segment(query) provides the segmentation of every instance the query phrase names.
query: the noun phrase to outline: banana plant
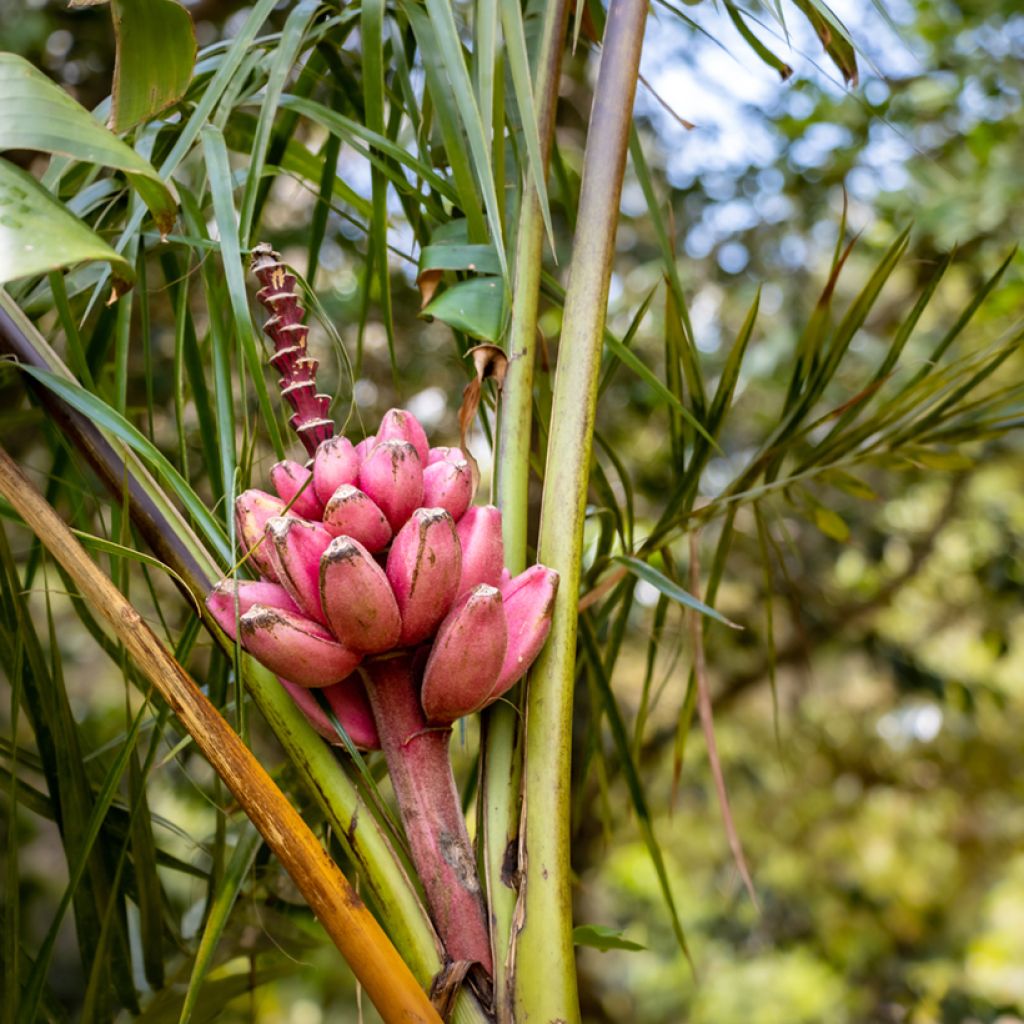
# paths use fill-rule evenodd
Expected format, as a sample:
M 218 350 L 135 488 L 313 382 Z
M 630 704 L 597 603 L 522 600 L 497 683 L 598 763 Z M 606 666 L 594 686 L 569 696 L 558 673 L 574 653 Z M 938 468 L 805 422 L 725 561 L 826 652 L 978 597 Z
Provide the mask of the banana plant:
M 851 347 L 907 253 L 909 232 L 895 238 L 842 310 L 836 288 L 849 254 L 845 228 L 795 351 L 775 426 L 740 450 L 731 433 L 759 315 L 755 298 L 720 366 L 709 367 L 689 317 L 674 235 L 632 115 L 650 9 L 640 0 L 596 4 L 363 0 L 349 6 L 257 0 L 238 21 L 236 35 L 197 50 L 188 12 L 174 1 L 113 0 L 118 59 L 111 100 L 90 112 L 20 56 L 0 53 L 0 151 L 43 154 L 31 165 L 0 157 L 0 370 L 29 432 L 12 419 L 8 446 L 26 463 L 47 465 L 43 494 L 3 456 L 1 663 L 11 684 L 14 731 L 2 750 L 11 806 L 45 807 L 59 828 L 70 881 L 42 947 L 25 952 L 18 942 L 17 857 L 9 850 L 3 979 L 5 1020 L 61 1019 L 47 983 L 61 920 L 71 907 L 86 976 L 82 1019 L 108 1019 L 120 1007 L 144 1020 L 202 1020 L 204 1009 L 278 978 L 283 966 L 231 973 L 232 925 L 262 893 L 253 866 L 278 857 L 386 1020 L 580 1021 L 576 945 L 617 941 L 575 921 L 573 846 L 579 776 L 605 723 L 679 948 L 691 955 L 638 763 L 645 710 L 631 737 L 612 682 L 642 582 L 658 594 L 657 623 L 678 615 L 691 636 L 685 691 L 678 708 L 677 765 L 696 709 L 715 758 L 703 639 L 736 626 L 715 607 L 743 509 L 752 512 L 767 574 L 777 548 L 768 514 L 783 499 L 833 539 L 849 527 L 817 494 L 823 486 L 866 487 L 855 474 L 958 459 L 962 444 L 991 442 L 1019 426 L 1020 382 L 999 375 L 1022 338 L 1019 324 L 988 345 L 967 339 L 973 314 L 997 286 L 1010 258 L 989 277 L 912 371 L 903 358 L 952 258 L 944 260 L 892 332 L 878 365 L 851 383 Z M 399 327 L 412 282 L 466 374 L 457 437 L 432 437 L 400 401 L 367 431 L 353 399 L 377 335 L 399 396 L 412 344 Z M 40 619 L 28 593 L 55 572 L 80 624 L 125 681 L 126 727 L 107 750 L 91 750 L 69 710 L 52 608 Z M 626 374 L 649 394 L 672 445 L 672 479 L 643 532 L 636 529 L 636 468 L 601 437 L 601 399 L 615 374 Z M 163 748 L 171 759 L 194 743 L 214 765 L 216 821 L 201 870 L 171 852 L 146 795 Z M 639 184 L 660 248 L 660 281 L 620 334 L 606 318 L 625 176 Z M 557 135 L 560 83 L 571 60 L 598 65 L 578 175 Z M 768 4 L 761 17 L 807 19 L 846 82 L 857 81 L 857 55 L 849 34 L 822 3 Z M 355 264 L 355 324 L 340 332 L 318 273 L 342 246 Z M 160 868 L 197 879 L 206 891 L 194 935 L 172 920 Z M 748 9 L 725 5 L 751 57 L 789 76 Z M 663 373 L 634 344 L 657 292 L 663 305 Z M 286 757 L 268 777 L 249 752 L 257 709 Z M 710 493 L 705 472 L 730 447 L 731 482 Z M 278 189 L 290 183 L 314 199 L 280 218 Z M 747 871 L 722 784 L 717 792 L 739 867 Z M 20 564 L 6 535 L 36 535 Z M 319 363 L 333 350 L 341 369 L 327 386 Z M 483 448 L 494 455 L 488 495 L 479 465 Z M 315 838 L 280 790 L 325 831 Z M 22 767 L 42 773 L 45 793 L 23 782 Z M 537 343 L 555 321 L 558 347 Z M 467 772 L 466 737 L 479 737 Z M 20 714 L 35 741 L 22 745 Z

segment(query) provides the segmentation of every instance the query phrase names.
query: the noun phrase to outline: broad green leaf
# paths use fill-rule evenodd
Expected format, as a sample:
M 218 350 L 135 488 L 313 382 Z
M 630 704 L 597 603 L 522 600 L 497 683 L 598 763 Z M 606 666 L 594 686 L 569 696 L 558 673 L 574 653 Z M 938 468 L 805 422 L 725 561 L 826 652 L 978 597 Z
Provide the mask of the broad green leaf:
M 639 578 L 653 586 L 661 593 L 680 604 L 696 611 L 734 629 L 743 628 L 695 597 L 648 563 L 630 556 L 615 556 L 614 561 L 618 562 Z
M 0 283 L 53 271 L 79 263 L 99 260 L 109 262 L 114 271 L 116 293 L 125 289 L 134 278 L 133 267 L 84 223 L 73 215 L 29 174 L 4 160 L 0 160 Z
M 454 329 L 486 341 L 496 342 L 501 334 L 507 311 L 500 277 L 479 277 L 457 283 L 449 287 L 426 306 L 420 315 L 433 317 L 446 323 Z
M 624 938 L 622 930 L 603 925 L 580 925 L 573 928 L 573 943 L 577 946 L 584 946 L 604 951 L 614 949 L 632 951 L 645 950 L 646 946 Z
M 196 55 L 196 39 L 191 16 L 176 0 L 112 0 L 111 9 L 116 40 L 116 53 L 111 103 L 111 128 L 117 132 L 123 132 L 178 102 L 188 88 Z
M 119 139 L 57 85 L 20 56 L 9 53 L 0 53 L 0 150 L 24 149 L 55 153 L 85 162 L 109 166 L 123 171 L 151 211 L 161 233 L 167 234 L 173 225 L 176 212 L 176 199 L 170 187 L 162 180 L 150 163 Z

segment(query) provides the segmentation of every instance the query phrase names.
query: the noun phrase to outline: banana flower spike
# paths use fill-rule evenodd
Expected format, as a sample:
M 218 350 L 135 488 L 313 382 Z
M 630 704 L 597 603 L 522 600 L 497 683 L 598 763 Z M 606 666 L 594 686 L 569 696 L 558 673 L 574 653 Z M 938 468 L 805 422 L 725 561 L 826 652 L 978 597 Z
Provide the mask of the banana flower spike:
M 500 590 L 481 583 L 459 599 L 441 625 L 435 638 L 424 670 L 421 699 L 426 718 L 432 723 L 451 724 L 455 719 L 474 712 L 485 704 L 496 686 L 506 655 L 508 629 Z
M 386 574 L 397 602 L 402 622 L 399 644 L 405 647 L 429 638 L 448 612 L 456 596 L 460 577 L 461 557 L 458 537 L 452 517 L 442 509 L 417 508 L 399 531 L 391 545 L 386 564 Z
M 337 436 L 321 443 L 317 449 L 313 461 L 313 485 L 316 496 L 322 505 L 326 506 L 338 488 L 344 485 L 354 485 L 358 481 L 360 458 L 351 442 L 343 436 Z
M 423 494 L 423 474 L 421 461 L 414 446 L 408 441 L 394 439 L 378 441 L 361 465 L 359 473 L 359 487 L 383 512 L 393 530 L 398 531 L 415 509 L 421 505 Z
M 307 616 L 324 625 L 328 622 L 321 602 L 319 572 L 320 559 L 334 537 L 322 524 L 291 516 L 269 518 L 265 528 L 269 555 L 280 583 Z
M 495 685 L 484 703 L 489 704 L 502 695 L 526 673 L 541 650 L 550 630 L 555 598 L 559 581 L 559 573 L 542 565 L 534 565 L 508 582 L 501 590 L 508 631 L 507 646 L 502 666 Z
M 395 646 L 400 636 L 402 623 L 397 602 L 384 571 L 365 547 L 351 537 L 339 536 L 330 543 L 319 562 L 319 582 L 323 609 L 334 636 L 346 647 L 364 653 L 381 653 Z
M 271 481 L 280 498 L 289 506 L 289 511 L 297 516 L 312 520 L 320 520 L 323 511 L 323 507 L 314 490 L 311 470 L 292 460 L 285 460 L 274 465 L 271 469 Z
M 233 640 L 237 640 L 238 626 L 238 617 L 245 614 L 255 603 L 297 614 L 302 612 L 284 588 L 278 584 L 264 580 L 250 581 L 225 579 L 218 583 L 206 599 L 207 608 L 224 632 Z
M 504 566 L 501 513 L 494 505 L 472 507 L 458 520 L 457 529 L 462 555 L 462 569 L 457 591 L 459 595 L 482 583 L 495 587 L 499 584 Z
M 283 675 L 297 685 L 309 688 L 326 687 L 344 679 L 352 673 L 361 661 L 361 655 L 343 646 L 322 626 L 305 616 L 255 603 L 239 620 L 241 645 L 266 667 L 278 675 Z
M 474 487 L 472 473 L 468 463 L 458 449 L 450 449 L 452 456 L 427 465 L 423 472 L 424 493 L 422 502 L 425 507 L 441 507 L 448 511 L 457 523 L 464 514 L 472 499 Z
M 355 486 L 345 484 L 339 487 L 327 503 L 324 511 L 323 526 L 334 536 L 346 535 L 358 541 L 372 552 L 380 551 L 389 543 L 393 534 L 391 527 L 383 513 L 373 500 Z
M 450 727 L 430 727 L 422 710 L 412 654 L 406 653 L 393 658 L 369 660 L 362 671 L 381 744 L 418 875 L 424 888 L 431 914 L 450 960 L 479 962 L 490 975 L 494 971 L 482 892 L 449 757 Z
M 355 746 L 366 751 L 379 749 L 380 743 L 364 686 L 357 676 L 351 676 L 341 682 L 322 688 L 316 693 L 280 677 L 279 681 L 295 702 L 313 727 L 324 739 L 337 746 L 345 746 L 333 722 L 318 700 L 319 694 L 325 698 L 332 712 Z
M 377 431 L 376 440 L 378 444 L 388 440 L 396 440 L 405 441 L 413 445 L 423 466 L 427 465 L 429 450 L 429 443 L 423 428 L 415 416 L 404 410 L 394 408 L 386 412 Z
M 285 503 L 278 498 L 257 489 L 249 489 L 237 497 L 235 504 L 236 533 L 240 544 L 250 563 L 260 574 L 273 582 L 277 582 L 277 575 L 268 550 L 269 546 L 265 542 L 265 525 L 271 517 L 284 515 Z

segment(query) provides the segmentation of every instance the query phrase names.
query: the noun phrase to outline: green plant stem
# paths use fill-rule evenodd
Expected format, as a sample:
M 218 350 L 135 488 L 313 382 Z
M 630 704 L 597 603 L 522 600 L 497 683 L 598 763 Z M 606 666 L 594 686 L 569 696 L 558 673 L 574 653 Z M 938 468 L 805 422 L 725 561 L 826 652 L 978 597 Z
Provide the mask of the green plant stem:
M 580 1020 L 572 932 L 570 833 L 570 783 L 572 704 L 575 673 L 578 593 L 585 512 L 604 325 L 619 208 L 647 6 L 646 0 L 611 0 L 589 127 L 571 268 L 560 339 L 541 514 L 539 559 L 562 574 L 550 638 L 531 675 L 527 701 L 525 779 L 519 862 L 524 871 L 518 914 L 523 923 L 516 939 L 515 1005 L 520 1020 Z
M 528 519 L 529 460 L 531 444 L 534 364 L 536 355 L 537 321 L 545 228 L 540 198 L 533 180 L 526 174 L 516 240 L 513 299 L 507 347 L 510 360 L 503 387 L 496 473 L 497 502 L 501 510 L 506 565 L 514 576 L 525 569 Z M 519 715 L 511 706 L 501 702 L 485 713 L 482 720 L 481 759 L 481 826 L 485 883 L 488 895 L 495 974 L 495 1005 L 499 1021 L 511 1019 L 511 964 L 508 960 L 516 895 L 515 880 L 509 877 L 509 849 L 516 839 L 521 768 L 517 738 Z M 564 40 L 569 7 L 568 0 L 553 0 L 545 9 L 534 83 L 542 161 L 547 166 L 554 129 Z

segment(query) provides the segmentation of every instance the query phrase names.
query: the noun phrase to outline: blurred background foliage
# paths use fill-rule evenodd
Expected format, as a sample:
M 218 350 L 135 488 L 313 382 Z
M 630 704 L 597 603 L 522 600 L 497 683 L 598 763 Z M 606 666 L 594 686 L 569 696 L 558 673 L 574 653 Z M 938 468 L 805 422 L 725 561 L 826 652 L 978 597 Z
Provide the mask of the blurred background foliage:
M 745 631 L 708 630 L 707 645 L 721 758 L 736 821 L 762 906 L 758 912 L 744 892 L 721 821 L 701 735 L 679 727 L 690 665 L 682 616 L 657 617 L 658 591 L 642 581 L 612 685 L 632 731 L 649 678 L 651 695 L 635 748 L 696 968 L 696 980 L 676 946 L 607 731 L 581 683 L 574 860 L 579 877 L 577 920 L 611 926 L 643 949 L 581 950 L 581 990 L 586 1020 L 758 1024 L 876 1022 L 1009 1024 L 1024 1017 L 1024 472 L 1019 438 L 1013 435 L 903 462 L 896 476 L 881 459 L 770 497 L 758 505 L 778 547 L 766 576 L 755 513 L 743 506 L 717 605 Z M 706 380 L 714 383 L 759 286 L 760 312 L 733 409 L 701 486 L 709 499 L 722 490 L 777 421 L 799 335 L 827 278 L 846 208 L 846 239 L 859 235 L 837 285 L 837 307 L 851 300 L 901 230 L 912 225 L 908 252 L 859 334 L 835 383 L 836 406 L 875 370 L 891 335 L 940 261 L 952 253 L 951 266 L 897 372 L 912 375 L 953 319 L 1006 257 L 1024 229 L 1024 16 L 1015 0 L 899 0 L 833 5 L 861 51 L 859 83 L 847 87 L 807 25 L 788 21 L 789 40 L 757 3 L 743 7 L 757 32 L 794 71 L 788 81 L 745 49 L 725 5 L 663 2 L 653 5 L 636 108 L 638 131 L 673 238 Z M 340 418 L 371 425 L 392 404 L 407 404 L 435 437 L 456 440 L 458 397 L 469 372 L 447 325 L 420 319 L 413 231 L 396 201 L 390 209 L 397 374 L 393 373 L 375 284 L 367 281 L 366 233 L 341 207 L 329 215 L 313 286 L 359 374 L 350 378 L 321 325 L 315 329 Z M 204 1019 L 317 1023 L 353 1015 L 352 983 L 278 868 L 260 856 L 223 942 Z M 0 38 L 92 108 L 110 92 L 114 45 L 106 8 L 2 0 Z M 675 474 L 666 410 L 647 382 L 618 367 L 599 402 L 600 462 L 613 478 L 609 449 L 632 469 L 639 536 L 656 520 Z M 661 249 L 634 166 L 628 170 L 608 326 L 654 367 L 663 361 L 666 327 Z M 105 747 L 124 729 L 124 684 L 77 623 L 51 568 L 36 578 L 36 628 L 45 643 L 49 607 L 73 714 L 99 772 Z M 205 870 L 221 792 L 203 760 L 184 747 L 159 761 L 147 791 L 163 851 Z M 35 950 L 63 889 L 67 869 L 40 791 L 25 794 L 18 820 L 22 944 Z M 550 274 L 564 278 L 588 104 L 595 58 L 585 33 L 563 79 L 551 200 L 560 257 Z M 128 409 L 172 450 L 174 315 L 163 280 L 151 274 L 150 348 L 131 353 Z M 304 270 L 317 193 L 291 175 L 274 177 L 262 230 L 289 262 Z M 1023 261 L 1017 256 L 965 335 L 967 351 L 979 351 L 1018 321 L 1024 302 Z M 38 420 L 10 375 L 3 380 L 3 439 L 26 465 L 44 470 Z M 63 927 L 50 977 L 53 1018 L 76 1014 L 86 988 L 70 922 Z M 162 869 L 168 905 L 189 942 L 206 892 L 204 878 Z M 190 3 L 201 48 L 233 35 L 248 11 L 237 3 Z M 359 195 L 371 194 L 367 161 L 342 145 L 338 173 Z M 546 340 L 557 336 L 560 308 L 548 303 L 540 320 Z M 253 741 L 276 766 L 281 755 L 255 722 Z M 1011 385 L 1024 367 L 1016 355 L 999 378 Z M 325 135 L 306 124 L 304 141 L 316 151 Z M 174 1004 L 161 1017 L 159 998 L 145 1018 L 177 1020 Z M 253 124 L 237 116 L 224 129 L 244 136 Z M 29 554 L 28 537 L 12 533 L 17 559 Z M 342 59 L 358 61 L 358 34 L 352 34 Z M 486 439 L 475 437 L 475 450 L 487 470 Z M 82 478 L 86 519 L 97 508 Z M 647 639 L 660 639 L 652 664 Z

